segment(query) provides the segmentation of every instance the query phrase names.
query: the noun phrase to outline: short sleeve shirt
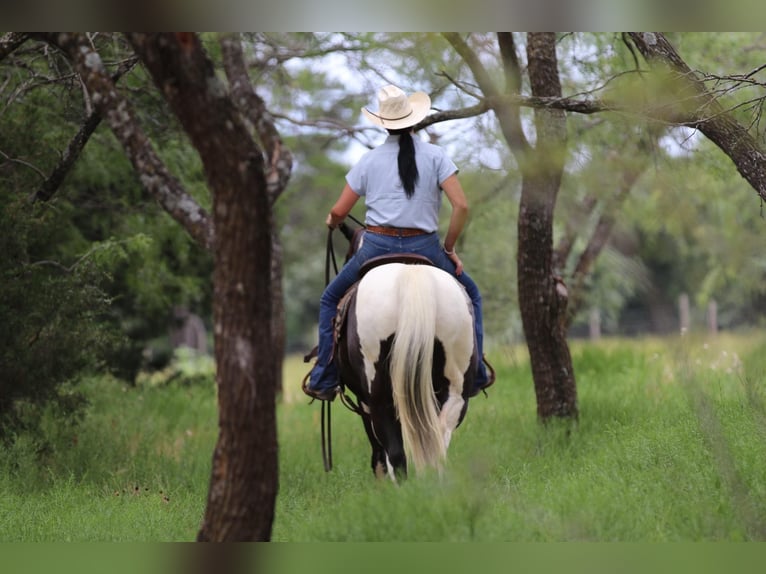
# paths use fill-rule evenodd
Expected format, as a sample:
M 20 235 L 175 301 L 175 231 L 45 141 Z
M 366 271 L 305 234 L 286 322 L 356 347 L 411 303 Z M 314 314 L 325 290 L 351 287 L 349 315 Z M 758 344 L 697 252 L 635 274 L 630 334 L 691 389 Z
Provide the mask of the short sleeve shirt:
M 369 225 L 417 228 L 429 232 L 437 231 L 442 197 L 440 185 L 449 177 L 458 172 L 458 168 L 446 154 L 441 147 L 425 142 L 414 136 L 416 162 L 419 175 L 412 198 L 407 198 L 398 173 L 399 135 L 389 135 L 383 144 L 363 155 L 354 167 L 346 174 L 346 180 L 351 189 L 360 196 L 364 196 L 367 209 L 365 223 Z

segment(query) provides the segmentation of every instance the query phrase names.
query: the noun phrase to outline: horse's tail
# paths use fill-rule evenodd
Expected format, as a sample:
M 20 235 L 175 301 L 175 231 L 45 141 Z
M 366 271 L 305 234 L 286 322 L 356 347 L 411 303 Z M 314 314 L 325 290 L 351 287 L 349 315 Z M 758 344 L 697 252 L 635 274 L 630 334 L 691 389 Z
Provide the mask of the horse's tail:
M 404 445 L 409 459 L 417 471 L 426 467 L 439 467 L 446 453 L 445 441 L 440 424 L 436 398 L 433 389 L 432 372 L 437 306 L 436 297 L 429 273 L 423 273 L 424 268 L 418 265 L 408 265 L 403 268 L 398 285 L 398 299 L 399 303 L 397 327 L 391 354 L 390 370 L 394 400 L 402 431 Z

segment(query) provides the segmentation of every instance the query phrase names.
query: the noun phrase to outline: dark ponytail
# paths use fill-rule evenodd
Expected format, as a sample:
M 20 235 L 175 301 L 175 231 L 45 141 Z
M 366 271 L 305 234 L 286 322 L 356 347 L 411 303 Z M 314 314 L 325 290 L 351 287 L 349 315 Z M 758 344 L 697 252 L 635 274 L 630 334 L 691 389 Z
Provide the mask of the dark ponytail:
M 411 131 L 411 127 L 399 130 L 388 130 L 393 135 L 399 135 L 398 169 L 400 178 L 407 197 L 411 198 L 415 190 L 415 185 L 418 180 L 419 175 L 415 155 L 415 147 Z

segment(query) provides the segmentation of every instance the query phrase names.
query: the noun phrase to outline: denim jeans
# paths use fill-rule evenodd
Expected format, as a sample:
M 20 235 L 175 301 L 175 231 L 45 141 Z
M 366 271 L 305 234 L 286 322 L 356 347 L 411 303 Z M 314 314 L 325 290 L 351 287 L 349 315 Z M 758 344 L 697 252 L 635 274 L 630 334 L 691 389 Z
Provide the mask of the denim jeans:
M 338 383 L 337 368 L 332 360 L 333 342 L 333 322 L 339 301 L 348 289 L 357 281 L 362 264 L 372 257 L 393 253 L 410 253 L 422 255 L 428 258 L 437 266 L 454 276 L 456 266 L 443 251 L 437 233 L 408 237 L 395 237 L 365 232 L 361 247 L 325 289 L 320 301 L 318 336 L 318 355 L 316 364 L 311 372 L 308 387 L 317 390 L 325 390 L 335 387 Z M 481 297 L 477 285 L 464 270 L 456 279 L 465 289 L 472 303 L 474 314 L 476 340 L 479 354 L 479 368 L 476 384 L 477 388 L 487 381 L 486 367 L 481 360 L 483 353 L 483 321 Z

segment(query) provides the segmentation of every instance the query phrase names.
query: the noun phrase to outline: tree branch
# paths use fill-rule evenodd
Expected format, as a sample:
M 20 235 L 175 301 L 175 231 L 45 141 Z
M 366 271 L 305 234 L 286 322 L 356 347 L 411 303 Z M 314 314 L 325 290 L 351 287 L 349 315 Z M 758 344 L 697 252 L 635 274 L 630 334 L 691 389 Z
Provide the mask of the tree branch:
M 636 163 L 624 168 L 617 191 L 600 216 L 588 240 L 586 247 L 580 255 L 570 279 L 569 304 L 567 311 L 567 325 L 571 323 L 580 309 L 584 297 L 583 288 L 585 281 L 595 262 L 609 241 L 617 221 L 616 215 L 619 205 L 623 203 L 642 174 L 646 171 L 650 164 L 648 157 L 639 153 L 636 157 Z
M 141 129 L 130 103 L 116 90 L 114 83 L 105 70 L 100 56 L 83 34 L 42 34 L 45 40 L 68 54 L 89 90 L 96 110 L 107 122 L 133 165 L 142 184 L 147 190 L 173 218 L 177 220 L 198 243 L 208 250 L 212 250 L 214 233 L 212 222 L 208 214 L 185 190 L 182 185 L 168 170 L 153 148 L 151 142 Z
M 94 110 L 86 119 L 78 131 L 68 144 L 58 164 L 46 179 L 38 190 L 29 197 L 32 202 L 50 200 L 54 194 L 59 188 L 75 163 L 90 137 L 101 122 L 101 115 Z
M 476 105 L 458 109 L 441 111 L 430 114 L 414 127 L 416 131 L 437 123 L 459 119 L 463 119 L 480 115 L 492 109 L 488 99 L 481 99 Z
M 520 94 L 522 81 L 521 68 L 519 63 L 512 32 L 501 32 L 497 34 L 499 47 L 506 79 L 506 88 L 505 92 L 508 94 Z
M 553 257 L 553 265 L 554 271 L 560 275 L 564 275 L 564 270 L 575 243 L 578 238 L 578 233 L 582 228 L 585 223 L 591 216 L 598 202 L 595 196 L 588 194 L 580 203 L 576 210 L 572 213 L 568 214 L 565 229 L 563 234 L 554 250 Z
M 254 128 L 265 150 L 267 157 L 266 179 L 269 196 L 273 204 L 286 187 L 292 171 L 292 154 L 285 146 L 274 124 L 273 117 L 268 111 L 263 100 L 256 92 L 249 78 L 240 40 L 237 34 L 223 34 L 220 39 L 224 66 L 231 88 L 233 98 L 242 116 L 248 119 Z
M 493 97 L 501 94 L 490 77 L 486 69 L 483 65 L 474 51 L 467 44 L 460 34 L 452 32 L 442 34 L 457 52 L 468 66 L 483 94 L 488 97 Z
M 32 195 L 31 201 L 48 201 L 59 188 L 82 152 L 90 137 L 101 123 L 102 117 L 97 111 L 91 111 L 78 131 L 68 144 L 59 163 L 50 175 L 46 179 L 38 191 Z M 117 70 L 112 76 L 112 82 L 116 84 L 121 77 L 133 68 L 138 61 L 138 57 L 133 57 L 122 62 Z
M 503 97 L 476 54 L 458 33 L 444 33 L 442 34 L 455 49 L 470 69 L 486 100 L 486 104 L 493 110 L 498 117 L 501 130 L 510 148 L 524 158 L 529 150 L 529 144 L 522 130 L 518 106 L 512 97 Z M 503 37 L 503 49 L 506 53 L 510 48 L 510 44 L 507 37 Z M 509 54 L 503 53 L 504 58 L 511 59 Z
M 8 32 L 0 38 L 0 61 L 1 61 L 26 41 L 29 37 L 29 33 Z
M 43 179 L 45 178 L 45 174 L 36 166 L 24 160 L 12 157 L 0 150 L 0 154 L 6 161 L 20 164 L 34 171 Z
M 628 33 L 631 40 L 644 57 L 655 69 L 669 72 L 674 81 L 680 84 L 693 95 L 696 105 L 677 110 L 676 123 L 698 129 L 730 158 L 743 178 L 747 180 L 762 200 L 766 200 L 766 154 L 754 137 L 725 110 L 715 96 L 708 91 L 704 84 L 688 66 L 663 34 L 658 32 L 643 32 L 641 33 Z

